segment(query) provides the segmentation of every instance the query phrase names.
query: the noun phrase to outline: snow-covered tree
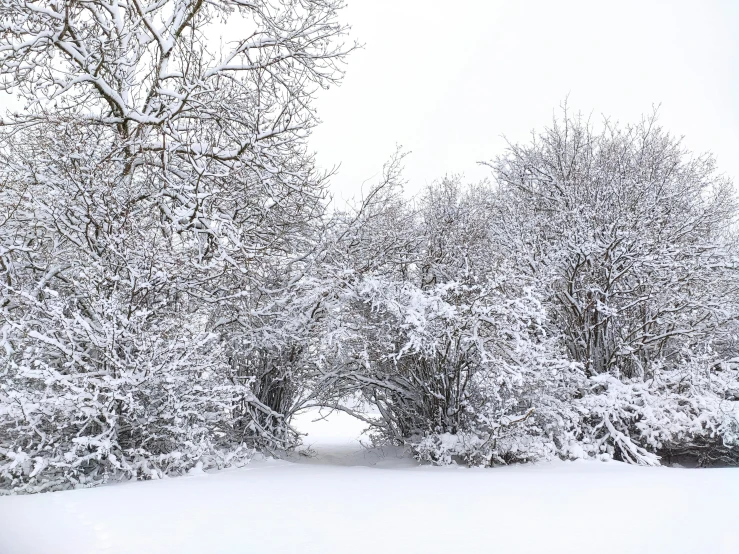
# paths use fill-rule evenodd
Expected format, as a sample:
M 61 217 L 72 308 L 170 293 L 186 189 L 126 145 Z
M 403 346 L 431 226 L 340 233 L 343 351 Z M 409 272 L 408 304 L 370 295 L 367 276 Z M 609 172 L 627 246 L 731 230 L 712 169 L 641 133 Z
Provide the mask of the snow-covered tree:
M 340 80 L 345 28 L 337 20 L 338 0 L 237 1 L 166 0 L 161 2 L 104 0 L 81 1 L 0 1 L 0 77 L 2 88 L 25 99 L 24 111 L 4 117 L 0 142 L 0 259 L 2 307 L 3 383 L 0 393 L 0 487 L 32 491 L 99 482 L 111 476 L 148 477 L 231 461 L 252 447 L 287 447 L 296 439 L 280 411 L 262 395 L 261 375 L 251 362 L 260 348 L 274 348 L 266 357 L 284 356 L 284 344 L 262 344 L 255 337 L 273 323 L 259 308 L 274 305 L 274 276 L 295 275 L 312 247 L 310 228 L 321 220 L 326 176 L 317 173 L 304 142 L 317 119 L 310 103 L 316 91 Z
M 337 215 L 331 243 L 322 266 L 324 284 L 331 283 L 325 299 L 329 323 L 324 329 L 323 345 L 334 345 L 323 352 L 326 363 L 320 384 L 333 394 L 334 406 L 358 414 L 340 402 L 341 397 L 359 391 L 366 402 L 375 407 L 380 417 L 364 418 L 378 439 L 408 445 L 419 459 L 445 464 L 455 459 L 481 465 L 551 456 L 559 447 L 563 403 L 571 394 L 580 368 L 557 353 L 557 345 L 545 334 L 546 315 L 535 291 L 500 258 L 489 258 L 489 233 L 478 201 L 453 178 L 427 189 L 417 205 L 402 198 L 398 157 L 391 161 L 379 186 L 371 190 L 357 209 Z
M 732 181 L 717 173 L 713 157 L 691 154 L 673 137 L 660 128 L 654 116 L 624 128 L 606 121 L 599 131 L 588 121 L 567 114 L 526 145 L 510 145 L 506 153 L 491 164 L 497 185 L 491 189 L 489 205 L 498 248 L 524 272 L 540 282 L 553 326 L 572 360 L 582 364 L 590 380 L 578 405 L 584 425 L 581 439 L 589 441 L 594 453 L 606 450 L 629 462 L 655 463 L 659 454 L 736 457 L 738 452 L 724 434 L 736 412 L 729 390 L 736 390 L 737 372 L 731 368 L 719 373 L 720 364 L 731 356 L 732 335 L 736 336 L 738 272 L 736 243 L 730 235 L 737 213 Z

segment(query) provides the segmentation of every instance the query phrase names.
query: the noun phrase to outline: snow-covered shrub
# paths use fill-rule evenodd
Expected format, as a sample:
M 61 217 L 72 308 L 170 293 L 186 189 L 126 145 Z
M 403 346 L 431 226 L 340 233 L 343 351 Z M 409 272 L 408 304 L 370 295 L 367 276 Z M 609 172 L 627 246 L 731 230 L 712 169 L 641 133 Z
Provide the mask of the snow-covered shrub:
M 689 378 L 683 370 L 662 372 L 660 378 L 647 382 L 635 379 L 623 381 L 606 374 L 589 379 L 590 390 L 575 404 L 582 417 L 581 429 L 585 435 L 578 438 L 587 444 L 590 455 L 598 455 L 604 453 L 630 463 L 653 465 L 666 461 L 681 461 L 689 459 L 703 465 L 718 463 L 736 464 L 739 460 L 739 443 L 736 439 L 738 401 L 727 399 L 727 383 L 718 382 L 715 378 L 695 373 Z M 732 376 L 734 389 L 739 383 L 736 376 Z
M 652 118 L 624 129 L 606 122 L 601 130 L 565 112 L 565 117 L 536 137 L 530 145 L 513 145 L 493 165 L 497 185 L 490 188 L 489 201 L 494 242 L 509 260 L 515 260 L 519 271 L 538 282 L 550 320 L 549 333 L 559 337 L 569 359 L 582 365 L 588 377 L 574 406 L 583 413 L 577 437 L 592 454 L 606 453 L 632 463 L 656 463 L 661 452 L 685 453 L 708 459 L 720 450 L 722 458 L 737 458 L 724 443 L 732 433 L 722 435 L 732 424 L 723 415 L 725 400 L 716 387 L 713 369 L 736 355 L 736 330 L 739 282 L 737 242 L 729 233 L 737 213 L 732 182 L 717 173 L 712 156 L 692 156 Z M 737 381 L 737 367 L 724 367 L 725 383 Z
M 332 253 L 324 263 L 324 282 L 331 284 L 324 297 L 324 307 L 329 323 L 323 343 L 335 347 L 323 352 L 328 363 L 321 384 L 341 395 L 358 389 L 381 416 L 368 420 L 376 439 L 407 445 L 419 459 L 439 464 L 458 459 L 475 466 L 546 457 L 555 451 L 563 403 L 574 391 L 580 368 L 557 355 L 556 346 L 544 329 L 546 315 L 536 293 L 502 261 L 484 253 L 486 230 L 474 203 L 459 189 L 456 181 L 446 181 L 429 192 L 419 211 L 403 206 L 395 192 L 398 183 L 396 158 L 388 167 L 382 185 L 372 191 L 357 213 L 349 214 L 339 223 Z
M 378 409 L 381 418 L 370 421 L 378 438 L 409 446 L 419 459 L 438 464 L 458 460 L 471 465 L 485 465 L 552 457 L 562 443 L 561 432 L 569 427 L 567 401 L 574 394 L 580 368 L 558 357 L 543 329 L 541 306 L 533 294 L 510 299 L 502 282 L 466 284 L 452 282 L 423 288 L 368 276 L 356 282 L 355 297 L 344 305 L 356 330 L 348 340 L 354 350 L 345 345 L 339 380 L 359 388 L 366 399 Z
M 511 266 L 492 250 L 483 206 L 453 178 L 428 188 L 417 209 L 398 196 L 400 156 L 387 165 L 383 181 L 355 211 L 341 215 L 332 232 L 333 241 L 322 264 L 322 282 L 328 284 L 322 299 L 328 325 L 324 328 L 322 357 L 326 362 L 320 383 L 337 398 L 358 390 L 380 415 L 367 421 L 374 430 L 374 438 L 407 445 L 421 460 L 446 464 L 454 458 L 476 466 L 547 457 L 558 450 L 560 430 L 570 428 L 561 421 L 570 417 L 567 401 L 577 389 L 581 366 L 567 362 L 546 330 L 547 317 L 538 293 L 526 276 L 510 271 Z
M 6 253 L 2 263 L 13 272 L 4 274 L 13 284 L 3 289 L 2 362 L 0 394 L 0 489 L 30 492 L 96 484 L 112 478 L 154 478 L 168 474 L 179 474 L 199 464 L 206 468 L 245 462 L 253 448 L 282 447 L 289 431 L 280 415 L 272 412 L 254 397 L 248 380 L 236 380 L 215 334 L 206 331 L 196 312 L 183 311 L 155 292 L 157 286 L 166 290 L 166 277 L 160 274 L 155 280 L 114 279 L 103 265 L 87 260 L 65 270 L 65 282 L 39 285 L 25 261 Z M 254 424 L 267 418 L 272 426 Z M 149 301 L 131 303 L 138 296 Z
M 115 372 L 105 373 L 79 366 L 74 355 L 84 356 L 82 350 L 64 357 L 66 370 L 44 359 L 44 347 L 35 340 L 24 340 L 23 352 L 5 366 L 0 387 L 0 487 L 3 491 L 36 492 L 99 484 L 109 479 L 152 478 L 184 473 L 199 464 L 204 469 L 242 463 L 249 459 L 253 446 L 261 447 L 264 436 L 248 429 L 252 417 L 243 407 L 252 397 L 248 387 L 231 385 L 222 367 L 212 367 L 212 363 L 204 354 L 215 342 L 181 333 L 176 344 L 148 333 L 144 351 L 137 353 L 135 367 L 115 358 L 111 363 L 118 366 Z M 38 336 L 41 342 L 51 338 Z

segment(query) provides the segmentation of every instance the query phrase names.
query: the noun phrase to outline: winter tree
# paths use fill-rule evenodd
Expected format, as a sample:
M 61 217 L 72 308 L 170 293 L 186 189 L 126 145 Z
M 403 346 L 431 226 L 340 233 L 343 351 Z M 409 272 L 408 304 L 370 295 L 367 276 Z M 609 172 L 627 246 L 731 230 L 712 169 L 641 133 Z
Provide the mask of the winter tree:
M 340 0 L 312 1 L 91 0 L 82 2 L 3 0 L 0 4 L 0 77 L 3 89 L 26 101 L 23 111 L 5 116 L 0 137 L 0 284 L 3 357 L 0 396 L 0 488 L 35 491 L 98 483 L 112 476 L 155 477 L 196 466 L 219 466 L 245 457 L 251 447 L 286 447 L 295 439 L 276 403 L 266 399 L 262 359 L 283 359 L 292 346 L 287 342 L 261 340 L 265 326 L 278 325 L 270 315 L 274 287 L 290 287 L 312 248 L 310 227 L 323 215 L 326 176 L 317 172 L 304 143 L 317 119 L 310 103 L 316 91 L 339 81 L 347 46 L 342 43 L 346 28 L 337 21 Z
M 566 113 L 527 145 L 513 145 L 492 164 L 495 180 L 489 204 L 498 248 L 526 274 L 539 281 L 555 332 L 559 334 L 570 360 L 582 364 L 588 378 L 577 405 L 584 425 L 576 433 L 592 454 L 606 451 L 633 463 L 655 463 L 659 455 L 690 455 L 708 462 L 717 458 L 736 459 L 736 404 L 731 402 L 737 388 L 737 373 L 721 362 L 736 356 L 731 346 L 737 331 L 737 294 L 739 286 L 736 243 L 731 231 L 738 211 L 731 181 L 717 172 L 713 157 L 688 153 L 680 141 L 660 128 L 654 116 L 624 127 L 605 121 L 600 131 L 582 117 Z
M 573 369 L 544 331 L 546 317 L 536 293 L 503 259 L 485 256 L 490 251 L 489 230 L 477 199 L 453 179 L 430 187 L 415 206 L 401 196 L 400 157 L 392 159 L 379 186 L 371 190 L 356 210 L 339 214 L 330 248 L 323 264 L 323 284 L 332 283 L 325 301 L 333 330 L 324 335 L 323 344 L 336 346 L 323 354 L 328 362 L 322 376 L 322 386 L 339 401 L 333 406 L 363 418 L 374 432 L 374 438 L 408 446 L 419 459 L 441 464 L 459 459 L 474 465 L 527 460 L 550 456 L 557 448 L 558 419 L 573 380 L 567 378 Z M 368 418 L 340 402 L 342 396 L 357 392 L 381 414 L 377 418 Z

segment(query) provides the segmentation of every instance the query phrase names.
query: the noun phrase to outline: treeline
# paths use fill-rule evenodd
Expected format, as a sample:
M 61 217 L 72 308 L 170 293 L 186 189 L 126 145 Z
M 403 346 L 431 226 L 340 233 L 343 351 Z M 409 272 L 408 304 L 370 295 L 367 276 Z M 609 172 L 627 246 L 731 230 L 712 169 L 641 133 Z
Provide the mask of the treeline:
M 566 111 L 528 144 L 513 144 L 490 165 L 490 181 L 469 186 L 456 177 L 442 179 L 412 199 L 403 194 L 400 152 L 387 163 L 381 181 L 351 207 L 331 210 L 326 193 L 328 175 L 318 172 L 305 143 L 317 119 L 310 102 L 317 90 L 340 81 L 343 60 L 353 46 L 342 41 L 347 29 L 337 21 L 338 0 L 170 1 L 15 2 L 0 4 L 0 72 L 4 89 L 22 97 L 28 105 L 3 120 L 0 139 L 0 490 L 35 493 L 125 478 L 148 478 L 244 463 L 255 451 L 278 452 L 295 447 L 301 438 L 289 423 L 295 412 L 310 406 L 329 406 L 354 413 L 358 398 L 380 415 L 364 418 L 377 440 L 406 445 L 421 461 L 489 465 L 552 458 L 614 458 L 640 465 L 687 459 L 704 465 L 739 461 L 739 253 L 735 232 L 737 205 L 732 182 L 717 172 L 712 156 L 694 156 L 650 117 L 634 125 L 594 124 Z M 212 38 L 225 20 L 240 38 L 224 45 Z

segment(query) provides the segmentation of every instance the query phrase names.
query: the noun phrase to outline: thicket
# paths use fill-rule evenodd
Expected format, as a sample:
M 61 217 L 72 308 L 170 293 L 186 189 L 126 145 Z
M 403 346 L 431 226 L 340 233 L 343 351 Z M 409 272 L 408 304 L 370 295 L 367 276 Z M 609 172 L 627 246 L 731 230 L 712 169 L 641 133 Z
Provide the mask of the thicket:
M 327 175 L 317 171 L 305 143 L 317 119 L 310 102 L 317 90 L 340 81 L 346 28 L 337 21 L 340 1 L 144 1 L 28 2 L 0 1 L 0 73 L 3 88 L 28 102 L 22 111 L 5 117 L 0 132 L 0 484 L 2 492 L 36 492 L 98 484 L 110 479 L 148 478 L 244 463 L 257 451 L 278 452 L 295 447 L 301 438 L 289 423 L 295 412 L 310 406 L 332 406 L 365 419 L 376 440 L 406 445 L 421 461 L 489 465 L 552 458 L 607 457 L 641 465 L 689 459 L 702 465 L 739 462 L 739 252 L 735 232 L 737 205 L 732 182 L 717 172 L 712 156 L 691 154 L 651 116 L 634 125 L 594 124 L 566 111 L 528 144 L 512 144 L 490 165 L 491 180 L 471 186 L 447 177 L 410 199 L 402 191 L 402 153 L 391 158 L 379 183 L 353 206 L 331 208 L 326 195 Z M 225 45 L 213 42 L 213 33 L 224 28 L 239 35 Z M 355 408 L 357 396 L 374 408 L 375 417 Z

